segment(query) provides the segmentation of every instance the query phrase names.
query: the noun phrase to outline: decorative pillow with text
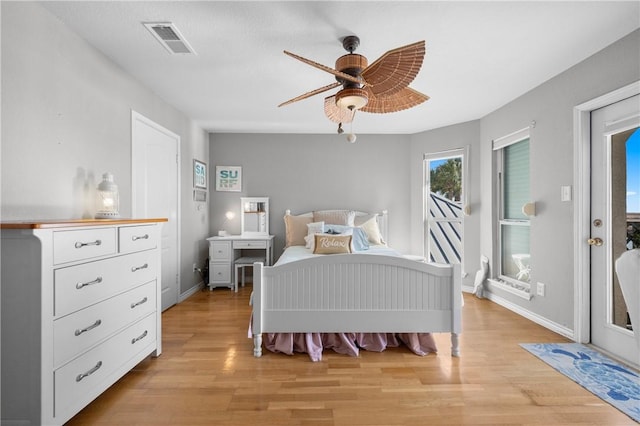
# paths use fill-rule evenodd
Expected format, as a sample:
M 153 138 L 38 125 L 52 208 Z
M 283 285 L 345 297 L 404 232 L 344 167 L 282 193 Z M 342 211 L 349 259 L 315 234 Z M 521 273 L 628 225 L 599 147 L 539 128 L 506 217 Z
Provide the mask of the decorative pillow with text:
M 351 253 L 351 243 L 352 235 L 337 235 L 315 234 L 314 254 L 328 254 Z

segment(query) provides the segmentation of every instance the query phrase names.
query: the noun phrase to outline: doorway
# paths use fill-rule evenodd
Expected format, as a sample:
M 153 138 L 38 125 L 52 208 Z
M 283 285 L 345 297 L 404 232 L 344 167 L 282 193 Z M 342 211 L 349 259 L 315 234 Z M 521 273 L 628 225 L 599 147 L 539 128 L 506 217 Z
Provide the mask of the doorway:
M 640 247 L 640 223 L 637 223 L 640 213 L 640 94 L 591 111 L 591 213 L 590 226 L 591 236 L 587 241 L 590 248 L 590 275 L 591 343 L 626 361 L 639 365 L 640 359 L 634 339 L 634 331 L 629 318 L 627 307 L 615 271 L 615 260 L 627 250 Z
M 424 237 L 424 255 L 428 262 L 449 264 L 462 263 L 463 245 L 463 220 L 465 203 L 466 149 L 458 149 L 449 151 L 429 154 L 424 154 L 424 193 L 423 197 Z
M 169 220 L 162 225 L 161 246 L 161 254 L 162 270 L 161 277 L 162 297 L 162 311 L 178 303 L 179 289 L 179 267 L 179 159 L 180 137 L 137 112 L 132 111 L 132 212 L 134 217 L 163 217 Z

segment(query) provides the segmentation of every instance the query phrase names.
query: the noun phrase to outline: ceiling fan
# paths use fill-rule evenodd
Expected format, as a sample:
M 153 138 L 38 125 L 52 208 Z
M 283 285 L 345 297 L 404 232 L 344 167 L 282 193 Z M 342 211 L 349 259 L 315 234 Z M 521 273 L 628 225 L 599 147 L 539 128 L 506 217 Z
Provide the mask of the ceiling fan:
M 392 113 L 410 108 L 429 100 L 428 96 L 408 87 L 417 75 L 422 65 L 425 53 L 425 42 L 421 41 L 388 51 L 370 65 L 365 57 L 354 52 L 360 43 L 360 39 L 354 35 L 343 37 L 342 45 L 349 53 L 338 58 L 334 69 L 294 54 L 285 50 L 284 53 L 309 65 L 334 75 L 337 81 L 331 84 L 303 94 L 280 104 L 279 107 L 293 103 L 342 86 L 336 94 L 325 98 L 324 103 L 325 114 L 330 120 L 339 124 L 338 132 L 341 133 L 341 124 L 353 122 L 356 110 L 372 113 Z

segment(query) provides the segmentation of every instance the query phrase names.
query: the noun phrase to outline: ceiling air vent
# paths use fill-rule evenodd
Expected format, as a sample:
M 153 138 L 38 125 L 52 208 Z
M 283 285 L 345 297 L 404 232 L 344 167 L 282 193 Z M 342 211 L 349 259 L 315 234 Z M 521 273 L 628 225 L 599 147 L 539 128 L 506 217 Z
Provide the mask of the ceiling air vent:
M 184 38 L 173 23 L 169 22 L 148 22 L 143 24 L 160 43 L 172 54 L 197 54 Z

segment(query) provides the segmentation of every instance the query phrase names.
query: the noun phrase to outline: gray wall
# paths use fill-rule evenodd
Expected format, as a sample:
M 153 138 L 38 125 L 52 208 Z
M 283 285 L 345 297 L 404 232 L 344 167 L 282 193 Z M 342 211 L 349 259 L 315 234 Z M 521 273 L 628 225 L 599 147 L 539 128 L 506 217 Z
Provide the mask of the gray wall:
M 343 135 L 245 134 L 210 134 L 211 189 L 215 187 L 213 170 L 216 165 L 229 166 L 242 166 L 242 192 L 211 192 L 211 232 L 215 235 L 224 221 L 224 215 L 227 210 L 233 210 L 239 216 L 240 196 L 264 196 L 270 198 L 270 233 L 276 235 L 276 256 L 280 255 L 284 242 L 284 226 L 283 217 L 286 209 L 291 209 L 293 215 L 319 209 L 352 209 L 372 212 L 387 209 L 389 213 L 389 240 L 397 249 L 408 253 L 411 249 L 409 240 L 410 200 L 410 174 L 407 160 L 410 152 L 410 137 L 406 135 L 359 135 L 355 144 L 348 143 Z M 226 229 L 235 234 L 241 231 L 237 216 Z
M 183 114 L 163 101 L 65 26 L 55 17 L 35 3 L 1 2 L 2 34 L 2 122 L 0 214 L 3 220 L 28 219 L 68 219 L 94 215 L 94 206 L 88 202 L 102 173 L 109 170 L 114 174 L 120 191 L 122 216 L 131 215 L 131 110 L 137 111 L 181 136 L 181 177 L 182 181 L 181 220 L 182 224 L 181 247 L 181 292 L 185 292 L 201 280 L 190 269 L 194 261 L 204 264 L 207 253 L 203 241 L 209 233 L 208 209 L 197 210 L 197 205 L 191 201 L 192 178 L 191 165 L 193 158 L 208 159 L 208 135 Z
M 574 295 L 573 256 L 574 244 L 583 242 L 574 242 L 573 202 L 561 202 L 560 197 L 560 187 L 568 184 L 575 188 L 573 162 L 574 125 L 573 110 L 575 106 L 629 84 L 640 79 L 640 29 L 485 117 L 481 121 L 481 193 L 480 252 L 488 256 L 494 266 L 495 241 L 492 237 L 492 218 L 495 210 L 491 204 L 493 183 L 492 162 L 492 140 L 526 127 L 535 119 L 536 125 L 531 131 L 531 197 L 537 204 L 537 215 L 531 219 L 531 283 L 541 282 L 546 284 L 546 295 L 527 301 L 497 289 L 496 294 L 510 302 L 569 329 L 574 329 Z

